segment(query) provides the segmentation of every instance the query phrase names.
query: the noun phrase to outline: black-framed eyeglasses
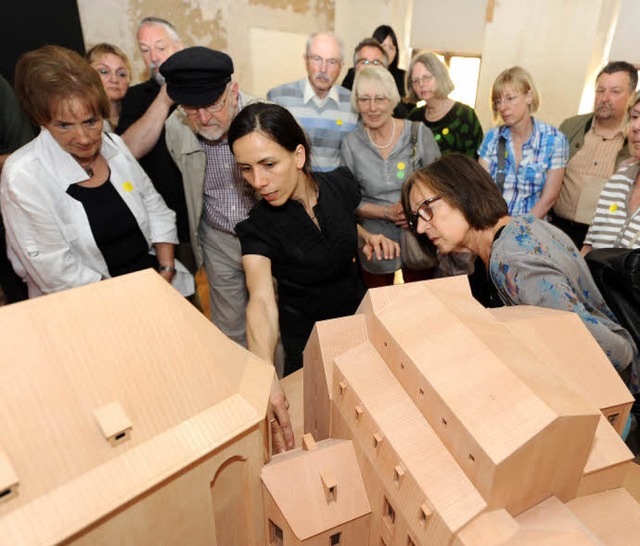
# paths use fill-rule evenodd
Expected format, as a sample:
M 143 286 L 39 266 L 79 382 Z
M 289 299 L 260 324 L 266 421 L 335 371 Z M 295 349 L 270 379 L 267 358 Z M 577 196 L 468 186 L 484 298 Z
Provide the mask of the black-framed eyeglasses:
M 429 222 L 433 219 L 433 210 L 431 204 L 441 199 L 443 196 L 434 196 L 422 202 L 418 207 L 416 213 L 411 213 L 408 221 L 410 228 L 417 232 L 418 221 L 421 217 L 424 221 Z
M 225 104 L 228 97 L 228 92 L 230 87 L 231 86 L 227 85 L 224 90 L 221 97 L 214 103 L 208 106 L 204 107 L 192 107 L 181 105 L 177 106 L 184 114 L 186 116 L 190 118 L 194 118 L 198 116 L 198 112 L 202 110 L 206 111 L 210 116 L 222 110 Z

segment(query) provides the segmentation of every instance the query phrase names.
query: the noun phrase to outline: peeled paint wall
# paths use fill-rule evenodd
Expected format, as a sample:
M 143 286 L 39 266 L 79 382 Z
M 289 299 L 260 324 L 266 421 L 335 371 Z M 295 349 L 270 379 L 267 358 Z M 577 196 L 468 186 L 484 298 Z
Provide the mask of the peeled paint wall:
M 411 15 L 433 12 L 434 0 L 102 0 L 98 3 L 87 0 L 77 0 L 87 47 L 101 41 L 107 41 L 120 46 L 129 54 L 134 68 L 134 84 L 147 77 L 135 40 L 136 27 L 142 16 L 157 15 L 173 21 L 187 45 L 203 45 L 228 52 L 234 60 L 235 76 L 243 90 L 261 96 L 272 85 L 304 77 L 305 70 L 302 58 L 305 37 L 312 32 L 334 30 L 345 42 L 345 66 L 339 82 L 352 62 L 353 46 L 380 24 L 390 24 L 396 31 L 400 44 L 400 66 L 406 68 L 410 53 Z M 485 24 L 481 70 L 476 108 L 485 130 L 493 125 L 488 96 L 493 80 L 502 69 L 518 64 L 531 70 L 542 96 L 541 119 L 554 124 L 577 112 L 582 98 L 587 110 L 592 99 L 584 99 L 585 91 L 592 90 L 594 74 L 607 59 L 612 36 L 617 51 L 625 51 L 635 44 L 635 34 L 628 32 L 616 41 L 617 6 L 622 6 L 620 20 L 633 19 L 633 0 L 540 0 L 534 3 L 524 0 L 495 0 L 492 21 Z M 456 20 L 464 16 L 467 11 L 459 7 L 451 13 L 452 19 L 438 26 L 444 37 L 449 36 Z
M 176 27 L 186 46 L 201 45 L 227 52 L 233 59 L 235 67 L 235 77 L 243 88 L 251 93 L 254 85 L 250 68 L 251 50 L 249 36 L 252 28 L 307 34 L 318 31 L 333 29 L 335 14 L 335 0 L 219 0 L 104 0 L 98 3 L 87 0 L 77 0 L 87 48 L 103 40 L 119 46 L 129 55 L 133 70 L 133 83 L 138 83 L 147 77 L 143 61 L 139 53 L 135 37 L 138 22 L 145 16 L 155 15 L 171 21 Z M 302 52 L 283 51 L 281 62 L 286 63 L 296 62 L 304 75 L 304 66 L 300 57 Z

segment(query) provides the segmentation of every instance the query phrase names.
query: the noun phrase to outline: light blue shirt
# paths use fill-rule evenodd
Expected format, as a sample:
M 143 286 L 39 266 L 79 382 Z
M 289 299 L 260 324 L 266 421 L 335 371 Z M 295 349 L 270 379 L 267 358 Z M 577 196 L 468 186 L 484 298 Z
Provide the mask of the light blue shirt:
M 566 136 L 554 127 L 532 117 L 533 131 L 529 138 L 522 146 L 522 157 L 517 169 L 515 155 L 510 128 L 506 126 L 495 127 L 486 134 L 479 151 L 479 156 L 489 164 L 489 171 L 492 178 L 496 180 L 498 168 L 498 145 L 500 137 L 504 137 L 506 141 L 505 154 L 505 178 L 502 193 L 508 206 L 510 216 L 528 214 L 540 198 L 549 170 L 564 168 L 568 162 L 569 152 L 569 144 Z

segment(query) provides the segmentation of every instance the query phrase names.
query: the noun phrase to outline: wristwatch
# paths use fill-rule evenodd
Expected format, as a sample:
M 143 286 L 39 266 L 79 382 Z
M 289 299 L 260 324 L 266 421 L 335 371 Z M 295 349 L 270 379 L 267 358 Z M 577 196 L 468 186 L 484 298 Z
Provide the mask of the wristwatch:
M 176 273 L 176 268 L 172 266 L 163 265 L 159 265 L 157 269 L 158 272 L 162 272 L 165 271 L 173 273 Z

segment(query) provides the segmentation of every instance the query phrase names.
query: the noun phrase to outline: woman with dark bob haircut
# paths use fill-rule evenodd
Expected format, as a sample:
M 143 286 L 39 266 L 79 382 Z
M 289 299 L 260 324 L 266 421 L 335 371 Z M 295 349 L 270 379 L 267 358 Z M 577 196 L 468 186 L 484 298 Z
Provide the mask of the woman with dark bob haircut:
M 399 254 L 399 245 L 382 236 L 371 234 L 357 224 L 355 212 L 360 202 L 358 183 L 348 169 L 341 168 L 329 173 L 310 173 L 310 149 L 305 133 L 288 110 L 276 104 L 256 103 L 242 109 L 230 126 L 228 140 L 244 178 L 259 194 L 261 199 L 250 212 L 248 219 L 235 226 L 242 246 L 242 261 L 249 293 L 247 312 L 247 340 L 249 350 L 267 360 L 273 362 L 279 327 L 285 354 L 285 376 L 302 367 L 302 352 L 316 321 L 354 314 L 365 292 L 354 260 L 358 246 L 363 247 L 365 256 L 391 259 Z M 277 280 L 278 295 L 276 304 L 272 276 Z
M 394 78 L 400 95 L 403 98 L 405 94 L 405 87 L 406 71 L 399 68 L 398 64 L 399 60 L 399 46 L 396 34 L 392 27 L 388 25 L 379 25 L 372 34 L 372 37 L 380 42 L 387 55 L 389 65 L 388 69 Z
M 462 154 L 451 154 L 415 172 L 403 186 L 402 203 L 411 227 L 419 234 L 426 235 L 442 253 L 469 251 L 477 256 L 475 272 L 470 280 L 474 296 L 486 306 L 517 305 L 532 305 L 568 311 L 577 313 L 633 393 L 638 392 L 638 352 L 628 332 L 620 326 L 601 295 L 584 260 L 570 238 L 554 226 L 531 215 L 512 217 L 508 215 L 507 206 L 492 178 L 476 161 Z

